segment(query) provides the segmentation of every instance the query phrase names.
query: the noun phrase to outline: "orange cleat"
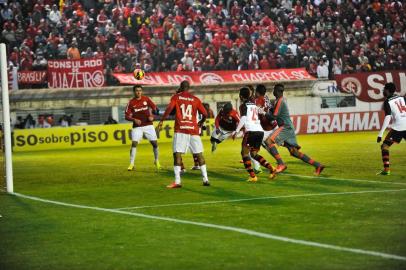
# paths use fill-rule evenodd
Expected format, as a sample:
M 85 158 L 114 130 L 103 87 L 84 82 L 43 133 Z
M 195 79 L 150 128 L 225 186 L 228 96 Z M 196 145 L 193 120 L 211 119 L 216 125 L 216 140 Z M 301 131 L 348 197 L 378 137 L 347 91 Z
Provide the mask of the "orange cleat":
M 325 168 L 325 166 L 323 165 L 319 165 L 321 166 L 317 167 L 314 173 L 315 176 L 319 176 L 321 173 Z
M 173 183 L 167 186 L 167 188 L 172 188 L 170 189 L 176 188 L 180 188 L 183 186 L 180 184 L 176 184 L 174 181 Z
M 281 173 L 287 169 L 287 166 L 284 164 L 278 164 L 275 170 L 275 173 Z

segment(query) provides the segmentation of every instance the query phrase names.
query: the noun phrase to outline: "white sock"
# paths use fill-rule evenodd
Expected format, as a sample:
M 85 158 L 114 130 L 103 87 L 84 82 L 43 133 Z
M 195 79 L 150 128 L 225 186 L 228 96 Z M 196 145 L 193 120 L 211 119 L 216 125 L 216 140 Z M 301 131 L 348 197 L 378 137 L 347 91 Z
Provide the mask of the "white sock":
M 175 182 L 177 184 L 181 184 L 181 180 L 180 176 L 181 166 L 174 166 Z
M 130 164 L 133 165 L 134 165 L 135 158 L 136 154 L 136 147 L 131 147 L 130 154 Z
M 250 157 L 252 163 L 255 170 L 259 170 L 261 165 L 260 164 L 260 163 L 251 157 L 251 154 Z
M 208 181 L 207 171 L 206 164 L 202 165 L 200 165 L 200 167 L 203 179 L 204 182 L 208 182 L 209 180 Z
M 153 151 L 155 160 L 156 162 L 159 158 L 159 149 L 160 148 L 156 147 L 157 148 L 153 147 Z

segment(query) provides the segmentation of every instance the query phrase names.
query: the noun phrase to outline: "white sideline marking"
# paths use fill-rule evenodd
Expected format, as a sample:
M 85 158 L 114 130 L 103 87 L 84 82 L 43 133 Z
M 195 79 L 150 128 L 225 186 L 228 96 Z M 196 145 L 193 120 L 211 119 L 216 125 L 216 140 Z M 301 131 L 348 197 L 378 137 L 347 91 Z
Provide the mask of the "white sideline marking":
M 166 221 L 203 227 L 212 228 L 228 231 L 270 239 L 302 245 L 342 251 L 373 256 L 380 257 L 388 259 L 392 259 L 406 261 L 406 257 L 397 255 L 360 249 L 343 247 L 315 242 L 284 237 L 265 233 L 258 232 L 251 230 L 228 226 L 199 222 L 177 219 L 173 218 L 156 216 L 132 212 L 103 208 L 67 203 L 57 201 L 49 200 L 17 193 L 13 193 L 15 196 L 41 202 L 64 206 L 76 208 L 93 210 L 117 214 L 120 214 L 133 216 L 150 219 Z
M 404 182 L 388 182 L 376 180 L 355 179 L 345 178 L 337 178 L 318 176 L 312 176 L 295 174 L 283 172 L 283 173 L 279 174 L 282 175 L 294 176 L 303 178 L 320 179 L 330 180 L 345 181 L 365 182 L 373 183 L 386 184 L 406 185 L 406 183 Z M 246 169 L 242 168 L 232 168 L 232 169 L 240 171 L 246 171 Z M 387 177 L 390 178 L 390 176 Z
M 363 182 L 377 183 L 386 184 L 406 185 L 406 183 L 402 182 L 388 182 L 376 180 L 372 180 L 356 179 L 337 178 L 326 177 L 320 176 L 309 176 L 296 174 L 286 173 L 282 173 L 282 175 L 286 175 L 299 177 L 304 178 L 309 178 L 316 179 L 316 178 L 328 180 L 348 181 Z
M 240 202 L 244 201 L 265 200 L 270 199 L 287 198 L 306 197 L 319 196 L 342 195 L 360 194 L 371 193 L 382 193 L 393 192 L 406 191 L 406 189 L 397 189 L 395 190 L 367 190 L 363 191 L 343 192 L 316 193 L 301 194 L 274 196 L 259 197 L 239 199 L 226 200 L 208 201 L 197 202 L 177 203 L 169 204 L 153 205 L 139 206 L 129 207 L 117 208 L 114 210 L 124 210 L 135 209 L 150 208 L 167 207 L 176 206 L 197 205 L 212 204 L 225 203 Z

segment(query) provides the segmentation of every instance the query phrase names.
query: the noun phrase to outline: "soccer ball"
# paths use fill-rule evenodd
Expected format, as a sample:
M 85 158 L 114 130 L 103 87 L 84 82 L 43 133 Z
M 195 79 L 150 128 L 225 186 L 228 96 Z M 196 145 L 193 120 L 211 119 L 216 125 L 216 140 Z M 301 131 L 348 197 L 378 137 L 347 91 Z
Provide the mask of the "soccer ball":
M 141 69 L 135 69 L 133 73 L 135 79 L 138 80 L 142 80 L 144 78 L 145 74 L 145 72 Z

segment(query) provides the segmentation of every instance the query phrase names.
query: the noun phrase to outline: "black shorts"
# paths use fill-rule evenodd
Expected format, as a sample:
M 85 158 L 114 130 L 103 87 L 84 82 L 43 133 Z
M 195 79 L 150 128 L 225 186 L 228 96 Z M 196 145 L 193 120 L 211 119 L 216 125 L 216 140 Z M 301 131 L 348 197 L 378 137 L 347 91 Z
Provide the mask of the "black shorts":
M 404 131 L 399 131 L 392 129 L 388 133 L 385 138 L 384 143 L 390 146 L 391 145 L 394 143 L 400 143 L 402 139 L 405 139 L 406 141 L 406 130 Z
M 263 139 L 264 133 L 265 132 L 259 131 L 249 131 L 251 132 L 246 132 L 244 135 L 242 143 L 243 145 L 249 147 L 250 149 L 259 150 Z

